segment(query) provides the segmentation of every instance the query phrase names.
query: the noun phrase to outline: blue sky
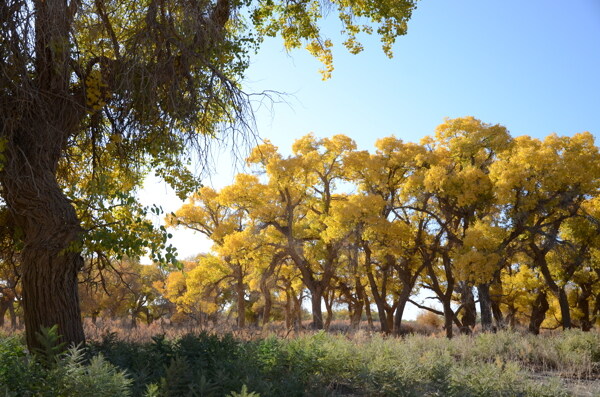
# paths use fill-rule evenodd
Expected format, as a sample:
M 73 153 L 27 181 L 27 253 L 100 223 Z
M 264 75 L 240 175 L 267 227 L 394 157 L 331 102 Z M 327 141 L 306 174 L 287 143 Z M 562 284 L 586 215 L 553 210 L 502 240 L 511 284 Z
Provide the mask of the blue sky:
M 600 135 L 600 0 L 452 0 L 422 0 L 409 23 L 408 35 L 398 39 L 394 48 L 395 58 L 389 59 L 383 54 L 377 37 L 362 37 L 365 51 L 358 55 L 349 55 L 341 44 L 339 23 L 332 17 L 325 21 L 324 33 L 335 42 L 334 57 L 335 69 L 331 80 L 322 81 L 319 72 L 320 64 L 302 49 L 287 53 L 279 39 L 267 39 L 248 71 L 244 89 L 248 92 L 273 90 L 285 93 L 284 102 L 257 109 L 256 118 L 259 137 L 271 140 L 284 153 L 288 153 L 294 140 L 310 132 L 321 137 L 342 133 L 353 138 L 361 149 L 371 149 L 377 138 L 393 135 L 406 141 L 417 141 L 433 132 L 445 117 L 474 116 L 488 123 L 499 123 L 507 127 L 513 136 L 529 135 L 541 138 L 553 132 L 563 136 L 585 131 Z M 142 202 L 160 204 L 167 211 L 174 211 L 182 204 L 166 186 L 150 177 L 141 195 Z M 211 244 L 201 236 L 185 231 L 175 231 L 173 242 L 182 258 L 208 250 Z M 205 182 L 218 188 L 233 182 L 232 159 L 225 150 L 216 158 L 214 168 L 220 171 Z M 417 312 L 409 309 L 408 318 Z
M 262 111 L 258 115 L 260 137 L 270 139 L 284 151 L 288 151 L 293 140 L 311 131 L 320 136 L 342 133 L 354 138 L 362 148 L 371 148 L 376 138 L 393 134 L 405 140 L 416 141 L 428 134 L 447 117 L 472 115 L 486 122 L 503 124 L 515 135 L 545 136 L 553 132 L 566 135 L 588 130 L 596 135 L 600 133 L 600 0 L 538 0 L 518 1 L 464 0 L 449 1 L 422 0 L 410 21 L 408 35 L 398 39 L 394 49 L 395 56 L 390 61 L 382 52 L 376 36 L 364 39 L 366 51 L 356 56 L 348 54 L 340 44 L 338 24 L 331 18 L 325 29 L 336 44 L 334 55 L 335 71 L 331 80 L 322 82 L 318 73 L 319 63 L 301 50 L 286 53 L 278 39 L 267 41 L 249 70 L 246 86 L 249 91 L 269 89 L 290 93 L 286 105 L 276 105 L 271 113 Z

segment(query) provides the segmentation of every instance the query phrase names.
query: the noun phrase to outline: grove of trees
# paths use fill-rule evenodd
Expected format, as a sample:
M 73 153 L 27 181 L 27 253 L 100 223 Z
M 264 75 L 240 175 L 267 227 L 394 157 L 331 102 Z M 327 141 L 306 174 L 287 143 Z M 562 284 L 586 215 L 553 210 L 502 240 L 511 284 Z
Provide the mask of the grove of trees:
M 587 331 L 600 321 L 600 212 L 598 192 L 600 177 L 600 155 L 590 132 L 566 137 L 551 135 L 542 140 L 525 136 L 511 137 L 504 126 L 486 124 L 472 117 L 447 120 L 420 143 L 406 143 L 394 137 L 378 139 L 375 152 L 357 150 L 353 140 L 343 135 L 319 139 L 310 134 L 294 142 L 291 155 L 285 157 L 269 141 L 256 147 L 246 160 L 252 172 L 237 175 L 234 183 L 217 191 L 205 186 L 192 195 L 185 205 L 166 218 L 170 226 L 188 228 L 207 235 L 214 243 L 213 252 L 186 264 L 185 272 L 172 272 L 165 281 L 166 297 L 181 311 L 200 320 L 228 307 L 236 309 L 238 326 L 244 326 L 251 304 L 256 318 L 267 324 L 276 305 L 289 327 L 298 319 L 299 301 L 309 296 L 313 327 L 318 329 L 329 326 L 335 304 L 347 307 L 353 328 L 357 326 L 364 312 L 375 306 L 382 332 L 399 334 L 405 308 L 419 290 L 435 297 L 441 309 L 414 303 L 444 316 L 446 335 L 451 338 L 454 324 L 463 332 L 470 332 L 479 316 L 483 331 L 522 324 L 537 334 L 545 320 L 548 327 L 579 327 Z

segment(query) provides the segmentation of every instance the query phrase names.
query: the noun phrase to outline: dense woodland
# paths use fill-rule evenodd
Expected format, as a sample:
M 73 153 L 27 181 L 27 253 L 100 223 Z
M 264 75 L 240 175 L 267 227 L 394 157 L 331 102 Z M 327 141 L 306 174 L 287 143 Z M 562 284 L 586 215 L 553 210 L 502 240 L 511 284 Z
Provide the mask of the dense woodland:
M 234 183 L 218 191 L 203 186 L 175 213 L 166 215 L 167 227 L 186 227 L 208 236 L 214 243 L 212 251 L 178 265 L 140 265 L 136 257 L 90 256 L 79 280 L 84 317 L 126 318 L 135 326 L 137 322 L 165 321 L 203 325 L 234 318 L 238 327 L 284 321 L 287 328 L 299 326 L 309 306 L 314 329 L 329 328 L 335 310 L 345 312 L 352 328 L 357 328 L 362 318 L 385 333 L 401 334 L 404 307 L 411 301 L 444 317 L 446 336 L 452 337 L 453 327 L 468 334 L 479 321 L 483 330 L 521 326 L 536 334 L 543 328 L 578 327 L 587 332 L 600 322 L 599 210 L 597 192 L 600 173 L 600 156 L 591 134 L 583 133 L 568 137 L 550 135 L 541 141 L 527 136 L 511 137 L 505 128 L 469 117 L 447 120 L 420 143 L 406 143 L 394 136 L 377 140 L 375 152 L 359 150 L 351 139 L 342 135 L 319 139 L 310 134 L 296 141 L 289 156 L 283 156 L 269 141 L 253 149 L 247 160 L 250 173 L 238 174 Z M 18 262 L 3 261 L 2 317 L 13 312 L 19 296 Z M 436 305 L 414 298 L 419 291 L 436 298 Z

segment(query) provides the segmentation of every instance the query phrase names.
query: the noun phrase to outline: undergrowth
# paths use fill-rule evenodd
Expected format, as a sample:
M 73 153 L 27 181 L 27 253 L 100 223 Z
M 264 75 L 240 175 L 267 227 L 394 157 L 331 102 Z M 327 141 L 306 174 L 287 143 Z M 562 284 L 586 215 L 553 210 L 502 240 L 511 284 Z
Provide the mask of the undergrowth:
M 343 335 L 330 335 L 323 332 L 288 340 L 275 337 L 249 341 L 240 340 L 228 335 L 201 333 L 173 339 L 157 336 L 152 341 L 143 343 L 119 340 L 114 334 L 106 334 L 103 339 L 89 343 L 86 349 L 72 348 L 63 353 L 54 352 L 51 342 L 48 348 L 30 355 L 17 337 L 0 337 L 0 396 L 204 396 L 258 397 L 285 396 L 514 396 L 573 396 L 567 384 L 574 379 L 589 381 L 598 380 L 600 373 L 600 334 L 570 331 L 542 337 L 505 332 L 458 337 L 450 341 L 441 338 L 414 336 L 399 339 L 377 336 L 351 339 Z

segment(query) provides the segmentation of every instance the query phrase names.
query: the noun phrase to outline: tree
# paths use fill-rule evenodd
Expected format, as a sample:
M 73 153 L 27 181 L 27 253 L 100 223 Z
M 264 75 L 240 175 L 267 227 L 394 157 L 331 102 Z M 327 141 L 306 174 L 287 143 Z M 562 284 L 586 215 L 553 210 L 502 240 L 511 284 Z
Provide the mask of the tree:
M 263 192 L 269 197 L 260 210 L 253 213 L 256 221 L 270 227 L 279 234 L 283 243 L 281 247 L 293 261 L 300 273 L 304 284 L 311 294 L 311 305 L 314 329 L 323 329 L 322 304 L 323 297 L 328 291 L 339 264 L 339 257 L 343 239 L 324 240 L 323 236 L 327 228 L 326 222 L 331 213 L 335 201 L 344 197 L 336 192 L 336 186 L 344 177 L 343 162 L 346 155 L 356 148 L 354 141 L 344 135 L 336 135 L 331 138 L 317 139 L 311 134 L 297 140 L 293 146 L 293 155 L 286 158 L 277 153 L 277 148 L 268 142 L 255 148 L 248 159 L 249 163 L 260 166 L 259 170 L 267 173 L 268 181 Z
M 600 155 L 594 143 L 594 137 L 589 133 L 580 133 L 570 137 L 560 137 L 554 134 L 548 136 L 543 141 L 525 136 L 516 138 L 513 149 L 503 153 L 491 168 L 492 179 L 496 180 L 496 191 L 499 203 L 503 205 L 509 227 L 519 230 L 521 250 L 532 260 L 531 266 L 536 268 L 541 274 L 549 290 L 559 302 L 563 327 L 571 328 L 571 316 L 566 289 L 566 284 L 581 263 L 562 264 L 570 274 L 564 280 L 558 279 L 551 269 L 551 257 L 559 246 L 563 245 L 560 236 L 561 228 L 572 218 L 579 216 L 586 200 L 597 195 L 600 172 Z
M 22 279 L 27 343 L 31 348 L 37 345 L 35 335 L 41 328 L 56 325 L 65 342 L 78 344 L 85 340 L 78 305 L 77 274 L 83 265 L 81 241 L 85 233 L 77 214 L 58 182 L 59 168 L 68 166 L 68 149 L 78 142 L 88 142 L 86 154 L 100 168 L 98 152 L 106 151 L 112 161 L 124 163 L 126 169 L 136 170 L 140 164 L 151 166 L 183 195 L 192 188 L 189 176 L 179 161 L 189 148 L 203 149 L 203 142 L 217 136 L 227 127 L 243 125 L 246 102 L 238 84 L 248 64 L 248 54 L 264 37 L 280 34 L 287 48 L 297 48 L 305 44 L 308 50 L 324 62 L 326 77 L 331 71 L 331 42 L 322 37 L 317 24 L 322 17 L 320 2 L 313 0 L 293 3 L 227 0 L 207 1 L 139 0 L 6 0 L 0 6 L 0 135 L 3 159 L 0 179 L 2 196 L 13 217 L 23 242 L 22 259 Z M 362 23 L 361 19 L 368 19 L 382 38 L 384 52 L 389 53 L 396 36 L 406 33 L 406 26 L 416 2 L 388 0 L 375 2 L 333 1 L 348 38 L 345 44 L 353 52 L 361 51 L 355 35 L 361 31 L 371 33 L 372 27 Z M 251 18 L 247 23 L 243 18 L 247 10 Z

